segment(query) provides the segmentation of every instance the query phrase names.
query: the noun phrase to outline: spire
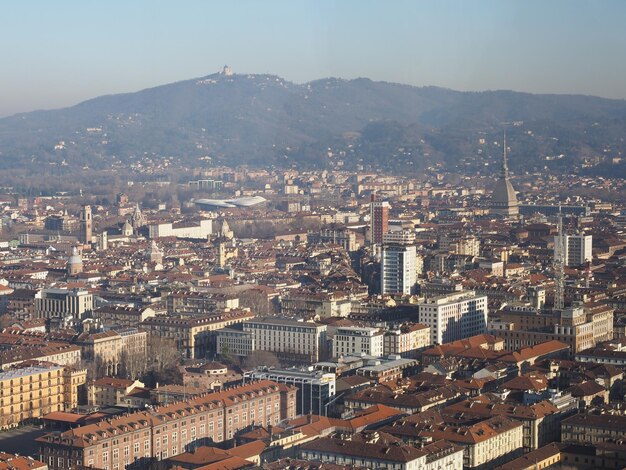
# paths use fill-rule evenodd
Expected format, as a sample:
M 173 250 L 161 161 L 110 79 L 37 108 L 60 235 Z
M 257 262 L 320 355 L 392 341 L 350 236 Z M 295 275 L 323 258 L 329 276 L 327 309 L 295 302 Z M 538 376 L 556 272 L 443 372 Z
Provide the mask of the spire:
M 501 174 L 502 178 L 507 179 L 509 178 L 508 170 L 507 151 L 506 135 L 506 131 L 504 131 L 503 144 L 503 154 L 502 165 Z

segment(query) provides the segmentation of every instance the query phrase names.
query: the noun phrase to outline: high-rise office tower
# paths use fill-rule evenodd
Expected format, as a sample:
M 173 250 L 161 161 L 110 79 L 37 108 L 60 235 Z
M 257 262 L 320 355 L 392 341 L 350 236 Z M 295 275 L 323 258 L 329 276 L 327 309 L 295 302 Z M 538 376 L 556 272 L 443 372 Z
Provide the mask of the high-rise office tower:
M 416 262 L 417 254 L 415 245 L 386 244 L 382 246 L 380 275 L 381 283 L 381 293 L 386 294 L 390 293 L 413 294 L 416 282 Z
M 383 244 L 383 235 L 388 231 L 390 204 L 386 201 L 372 201 L 370 205 L 370 220 L 371 226 L 370 239 L 372 244 Z
M 562 248 L 563 252 L 562 256 L 564 265 L 568 267 L 574 267 L 583 266 L 588 261 L 592 261 L 592 235 L 577 234 L 577 235 L 562 234 Z M 555 238 L 555 253 L 557 248 L 559 234 Z

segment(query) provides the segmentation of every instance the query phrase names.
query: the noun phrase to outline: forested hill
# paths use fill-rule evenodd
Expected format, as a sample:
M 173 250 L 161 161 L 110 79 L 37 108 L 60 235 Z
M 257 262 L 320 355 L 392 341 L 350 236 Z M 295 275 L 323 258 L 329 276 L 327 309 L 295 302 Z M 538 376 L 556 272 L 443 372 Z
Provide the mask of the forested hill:
M 107 168 L 117 161 L 122 164 L 145 155 L 174 156 L 195 167 L 208 162 L 288 165 L 296 163 L 320 167 L 337 158 L 344 159 L 346 168 L 359 164 L 400 169 L 418 169 L 437 162 L 447 165 L 483 165 L 482 159 L 498 155 L 494 142 L 501 139 L 502 128 L 508 128 L 512 169 L 542 167 L 549 160 L 554 165 L 567 165 L 587 159 L 597 161 L 625 153 L 626 101 L 575 95 L 537 95 L 508 91 L 461 92 L 435 87 L 416 87 L 364 79 L 346 80 L 330 78 L 297 85 L 273 75 L 215 75 L 169 84 L 133 93 L 103 96 L 64 109 L 26 113 L 0 119 L 0 168 L 38 168 L 42 165 L 59 164 Z

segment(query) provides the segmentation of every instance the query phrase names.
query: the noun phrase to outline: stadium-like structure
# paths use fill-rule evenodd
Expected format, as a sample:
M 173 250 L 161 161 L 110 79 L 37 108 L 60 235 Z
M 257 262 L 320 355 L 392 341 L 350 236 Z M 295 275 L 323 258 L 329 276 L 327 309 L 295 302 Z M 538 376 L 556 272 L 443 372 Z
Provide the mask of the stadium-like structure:
M 250 207 L 262 204 L 268 200 L 261 196 L 251 196 L 249 197 L 243 197 L 231 199 L 199 199 L 192 201 L 198 206 L 205 209 L 220 208 Z

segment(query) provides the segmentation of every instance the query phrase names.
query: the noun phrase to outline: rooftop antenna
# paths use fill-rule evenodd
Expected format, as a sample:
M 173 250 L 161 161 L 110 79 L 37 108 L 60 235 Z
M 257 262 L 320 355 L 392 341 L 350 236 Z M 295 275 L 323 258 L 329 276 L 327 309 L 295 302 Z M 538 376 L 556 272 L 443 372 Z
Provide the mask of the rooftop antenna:
M 559 203 L 558 224 L 558 234 L 556 240 L 554 254 L 555 287 L 554 306 L 555 311 L 564 309 L 564 251 L 564 246 L 561 205 Z

